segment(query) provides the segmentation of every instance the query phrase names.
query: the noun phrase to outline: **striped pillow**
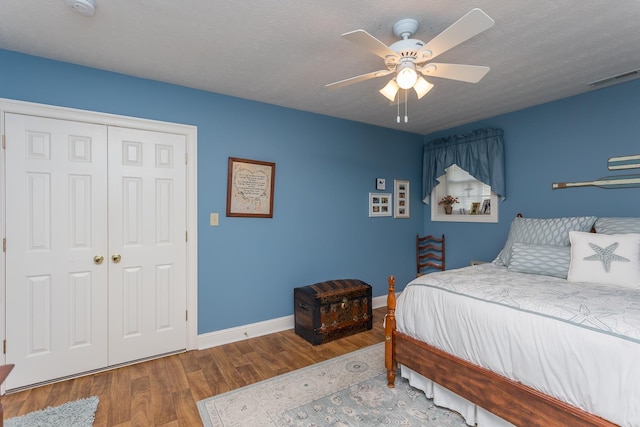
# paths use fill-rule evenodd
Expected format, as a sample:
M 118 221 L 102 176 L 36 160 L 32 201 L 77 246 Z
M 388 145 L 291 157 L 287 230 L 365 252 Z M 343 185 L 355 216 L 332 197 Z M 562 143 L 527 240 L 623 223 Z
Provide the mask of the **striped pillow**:
M 570 217 L 543 219 L 527 218 L 515 218 L 512 223 L 507 241 L 503 249 L 497 257 L 496 262 L 505 266 L 509 266 L 512 253 L 512 247 L 514 243 L 519 243 L 539 245 L 570 246 L 569 231 L 582 231 L 586 232 L 590 231 L 597 217 L 592 216 L 586 217 Z
M 508 270 L 517 272 L 552 276 L 566 279 L 571 261 L 571 246 L 536 245 L 531 245 L 519 243 L 514 243 L 512 247 L 512 254 Z
M 626 217 L 604 217 L 597 219 L 595 225 L 596 233 L 607 234 L 617 234 L 636 233 L 640 233 L 640 218 Z

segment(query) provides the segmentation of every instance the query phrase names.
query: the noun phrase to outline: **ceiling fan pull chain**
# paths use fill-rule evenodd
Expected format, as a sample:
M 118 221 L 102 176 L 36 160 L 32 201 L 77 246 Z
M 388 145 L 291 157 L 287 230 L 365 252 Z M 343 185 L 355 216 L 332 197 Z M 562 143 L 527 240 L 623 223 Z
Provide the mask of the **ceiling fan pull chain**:
M 404 90 L 405 96 L 405 111 L 404 122 L 407 123 L 408 121 L 408 111 L 407 94 L 408 90 Z
M 400 123 L 401 118 L 400 117 L 400 98 L 401 94 L 399 92 L 397 95 L 397 123 Z

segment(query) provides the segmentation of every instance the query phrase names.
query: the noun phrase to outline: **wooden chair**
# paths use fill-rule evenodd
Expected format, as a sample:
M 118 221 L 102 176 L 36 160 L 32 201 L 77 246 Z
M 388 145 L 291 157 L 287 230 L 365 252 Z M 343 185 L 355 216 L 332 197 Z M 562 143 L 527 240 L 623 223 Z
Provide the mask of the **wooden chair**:
M 429 235 L 421 237 L 417 234 L 416 238 L 416 249 L 417 277 L 436 270 L 443 271 L 445 270 L 445 237 L 444 234 L 440 237 Z

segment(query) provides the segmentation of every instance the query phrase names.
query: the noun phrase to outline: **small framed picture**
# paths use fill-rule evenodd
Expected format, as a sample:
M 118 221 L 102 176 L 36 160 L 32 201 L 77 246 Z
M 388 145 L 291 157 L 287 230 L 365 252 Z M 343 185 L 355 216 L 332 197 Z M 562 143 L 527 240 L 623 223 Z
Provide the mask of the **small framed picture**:
M 403 180 L 394 180 L 394 196 L 395 200 L 394 211 L 394 218 L 410 218 L 410 210 L 409 181 Z
M 482 206 L 479 213 L 482 214 L 486 215 L 490 215 L 491 214 L 491 210 L 490 199 L 485 199 L 482 204 Z
M 386 182 L 384 178 L 376 178 L 376 190 L 385 190 L 386 188 Z
M 369 217 L 374 217 L 391 216 L 391 207 L 392 195 L 389 193 L 369 193 Z
M 469 213 L 471 215 L 475 215 L 479 214 L 480 206 L 481 205 L 480 202 L 473 202 Z

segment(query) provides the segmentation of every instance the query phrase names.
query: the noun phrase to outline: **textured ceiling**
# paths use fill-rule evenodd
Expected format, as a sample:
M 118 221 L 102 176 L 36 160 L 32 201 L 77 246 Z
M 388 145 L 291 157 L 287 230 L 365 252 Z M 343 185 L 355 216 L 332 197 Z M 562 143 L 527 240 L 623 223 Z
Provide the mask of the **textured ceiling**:
M 592 90 L 588 83 L 640 68 L 640 1 L 636 0 L 470 0 L 344 1 L 256 0 L 234 1 L 210 0 L 97 0 L 97 12 L 92 18 L 79 15 L 66 6 L 64 0 L 0 0 L 0 48 L 272 104 L 417 133 L 424 134 Z M 390 77 L 381 77 L 339 89 L 326 89 L 325 84 L 384 68 L 382 59 L 339 36 L 343 33 L 362 28 L 388 45 L 397 40 L 391 29 L 396 20 L 410 16 L 419 20 L 421 26 L 413 37 L 427 42 L 476 6 L 496 20 L 492 28 L 439 56 L 437 61 L 488 66 L 492 69 L 478 84 L 431 78 L 436 87 L 419 102 L 411 91 L 408 98 L 409 123 L 396 124 L 396 107 L 378 93 Z

